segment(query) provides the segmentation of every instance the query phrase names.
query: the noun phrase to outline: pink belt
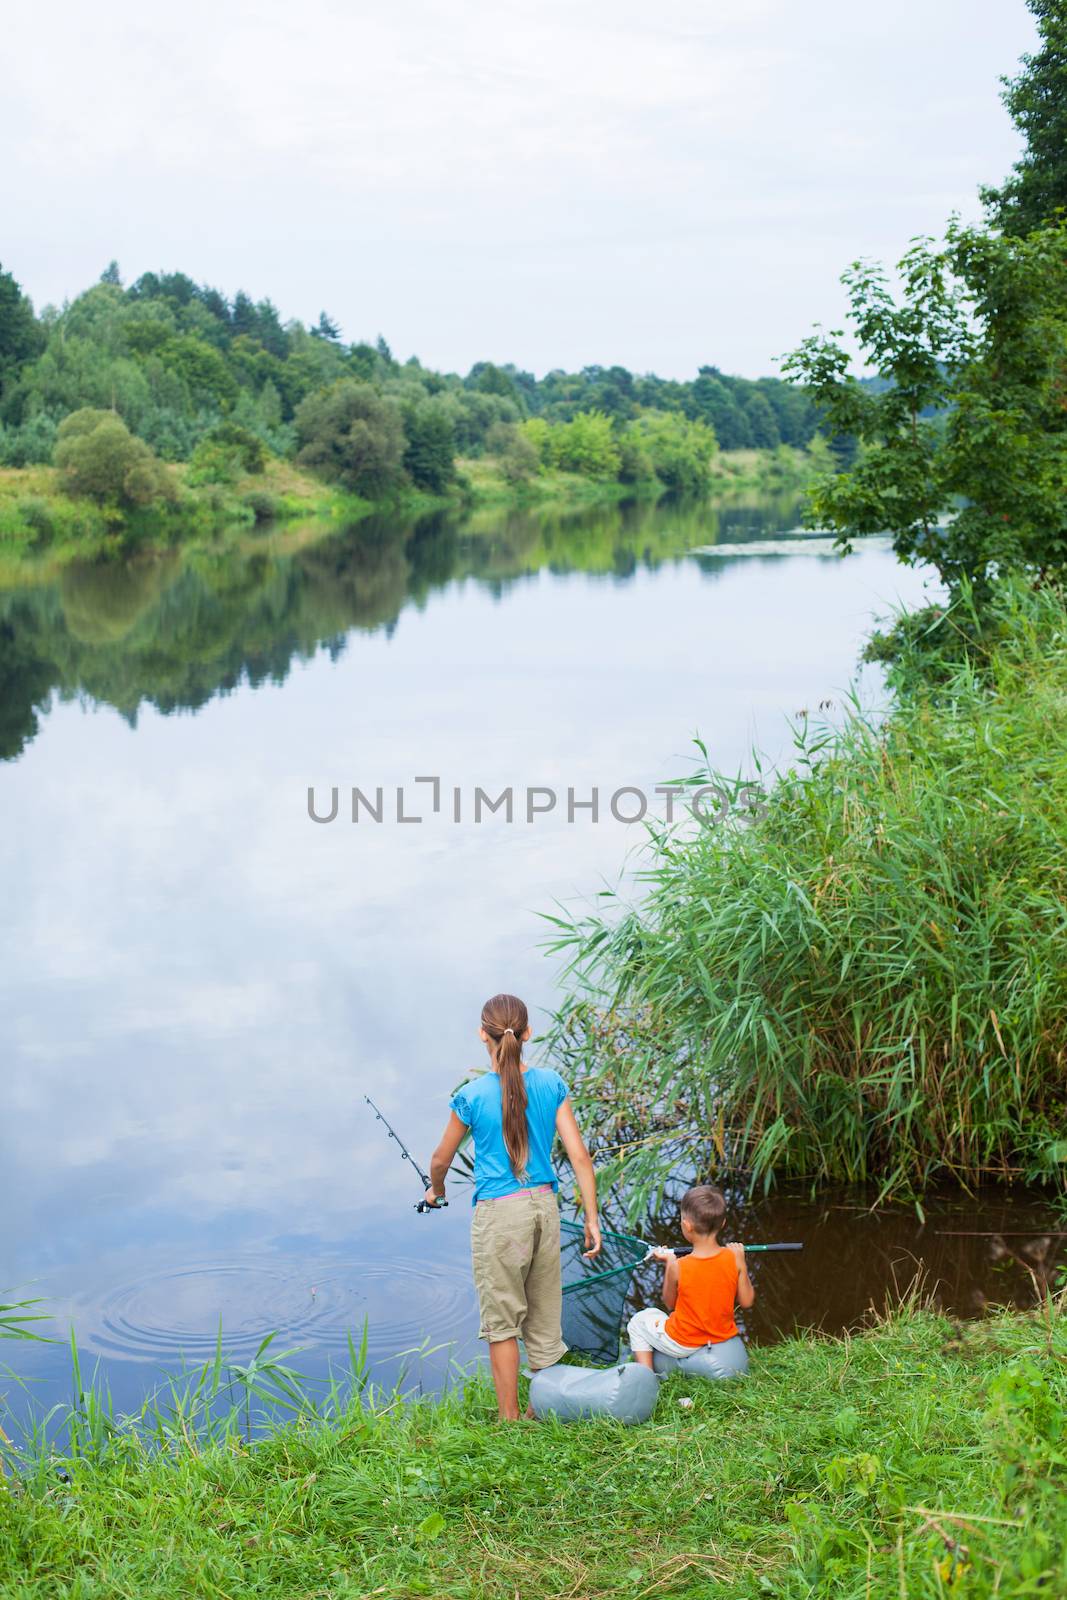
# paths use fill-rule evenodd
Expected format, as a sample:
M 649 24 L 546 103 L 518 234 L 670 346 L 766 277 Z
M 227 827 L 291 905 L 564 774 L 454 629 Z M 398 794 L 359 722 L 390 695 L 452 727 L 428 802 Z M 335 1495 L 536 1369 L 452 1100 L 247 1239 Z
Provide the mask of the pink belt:
M 485 1197 L 477 1203 L 490 1203 L 510 1198 L 520 1194 L 534 1194 L 542 1192 L 552 1192 L 552 1185 L 548 1183 L 526 1188 L 520 1189 L 503 1196 Z

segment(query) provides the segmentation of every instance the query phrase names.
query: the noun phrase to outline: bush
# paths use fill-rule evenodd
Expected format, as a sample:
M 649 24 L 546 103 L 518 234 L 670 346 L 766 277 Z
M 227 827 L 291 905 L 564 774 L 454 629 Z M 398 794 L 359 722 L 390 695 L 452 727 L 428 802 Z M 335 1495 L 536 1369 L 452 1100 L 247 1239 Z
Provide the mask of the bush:
M 27 529 L 31 530 L 37 543 L 42 544 L 48 543 L 52 538 L 55 530 L 51 508 L 46 500 L 37 496 L 29 496 L 16 502 L 16 513 Z
M 628 431 L 629 438 L 648 456 L 655 474 L 668 489 L 679 494 L 700 494 L 706 492 L 710 484 L 711 462 L 717 450 L 714 433 L 705 423 L 688 419 L 679 413 L 656 412 L 643 415 Z
M 252 512 L 257 523 L 273 520 L 281 510 L 281 504 L 277 497 L 267 489 L 257 488 L 244 493 L 241 503 Z
M 407 442 L 399 409 L 394 402 L 382 398 L 370 385 L 346 378 L 307 396 L 296 410 L 295 422 L 301 447 L 297 459 L 300 465 L 318 472 L 325 478 L 370 499 L 378 498 L 401 486 L 407 480 L 402 463 Z
M 201 439 L 190 458 L 187 480 L 190 484 L 231 483 L 242 475 L 263 473 L 268 453 L 262 440 L 248 429 L 232 421 L 226 420 Z
M 52 462 L 57 432 L 56 422 L 45 413 L 35 413 L 15 427 L 4 428 L 0 425 L 0 465 L 20 468 L 25 466 L 45 464 Z
M 165 469 L 145 443 L 132 435 L 120 417 L 110 412 L 84 408 L 71 414 L 59 425 L 54 457 L 62 488 L 66 493 L 125 508 L 149 506 L 175 497 L 174 487 Z
M 565 471 L 572 471 L 594 479 L 612 479 L 617 477 L 620 466 L 619 446 L 611 419 L 604 412 L 579 412 L 571 421 L 557 425 L 549 430 L 547 444 L 552 464 Z
M 499 462 L 501 471 L 506 481 L 514 485 L 525 483 L 539 472 L 541 464 L 539 452 L 533 440 L 528 433 L 512 424 L 497 421 L 490 430 L 486 438 L 486 448 Z

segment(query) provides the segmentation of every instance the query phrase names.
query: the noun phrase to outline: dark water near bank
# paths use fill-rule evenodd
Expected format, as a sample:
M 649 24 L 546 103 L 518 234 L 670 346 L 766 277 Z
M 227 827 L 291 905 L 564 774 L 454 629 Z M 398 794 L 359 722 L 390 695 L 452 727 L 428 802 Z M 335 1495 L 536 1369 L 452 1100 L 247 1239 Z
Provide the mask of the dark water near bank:
M 754 744 L 775 755 L 788 748 L 787 716 L 845 690 L 873 612 L 923 599 L 924 581 L 877 543 L 845 561 L 794 537 L 795 504 L 755 500 L 722 508 L 602 510 L 574 517 L 492 514 L 471 522 L 367 523 L 325 539 L 303 529 L 104 569 L 75 567 L 0 589 L 0 875 L 4 904 L 0 1005 L 0 1288 L 46 1296 L 54 1333 L 73 1323 L 82 1349 L 103 1364 L 119 1406 L 132 1405 L 166 1365 L 207 1354 L 221 1320 L 228 1348 L 245 1352 L 273 1328 L 313 1372 L 367 1319 L 372 1356 L 387 1381 L 408 1349 L 442 1347 L 412 1364 L 426 1384 L 478 1351 L 467 1260 L 467 1194 L 457 1183 L 448 1213 L 416 1217 L 411 1176 L 361 1101 L 370 1092 L 424 1160 L 444 1120 L 448 1092 L 479 1059 L 477 1012 L 487 992 L 516 988 L 543 1017 L 555 995 L 538 914 L 615 879 L 642 832 L 611 818 L 606 798 L 623 785 L 646 790 L 688 769 L 696 732 L 720 767 L 742 766 Z M 870 1219 L 847 1196 L 830 1203 L 774 1198 L 735 1217 L 740 1236 L 803 1238 L 803 1256 L 761 1260 L 751 1335 L 763 1341 L 803 1325 L 848 1326 L 924 1262 L 947 1308 L 968 1316 L 988 1301 L 1029 1299 L 1061 1247 L 1038 1200 L 998 1197 Z M 553 788 L 562 798 L 551 815 L 470 818 L 477 787 Z M 61 1348 L 7 1344 L 1 1353 L 47 1402 L 66 1392 Z M 350 786 L 386 796 L 382 823 L 347 821 Z M 342 794 L 338 821 L 318 827 L 307 815 L 307 788 Z M 586 799 L 595 785 L 605 797 L 599 820 L 564 814 L 567 787 Z M 398 823 L 393 802 L 398 785 L 420 823 Z M 416 777 L 440 778 L 439 811 Z

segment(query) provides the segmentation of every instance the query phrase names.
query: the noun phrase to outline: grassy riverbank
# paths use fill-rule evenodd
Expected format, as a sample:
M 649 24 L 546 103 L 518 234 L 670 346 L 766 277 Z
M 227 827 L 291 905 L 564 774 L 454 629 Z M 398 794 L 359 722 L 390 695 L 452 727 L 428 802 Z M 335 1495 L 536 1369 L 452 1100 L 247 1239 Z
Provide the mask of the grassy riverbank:
M 229 483 L 191 484 L 187 467 L 178 464 L 165 469 L 172 483 L 173 500 L 143 509 L 121 510 L 61 491 L 56 468 L 45 466 L 0 469 L 0 556 L 10 561 L 47 555 L 60 561 L 105 558 L 147 548 L 161 549 L 232 529 L 294 519 L 355 520 L 371 511 L 370 503 L 324 483 L 277 456 L 269 460 L 261 472 L 237 475 Z
M 662 483 L 639 485 L 621 483 L 615 479 L 601 479 L 558 469 L 546 468 L 534 475 L 516 480 L 509 479 L 497 458 L 488 456 L 457 461 L 457 488 L 464 501 L 474 509 L 530 506 L 563 507 L 617 503 L 634 498 L 657 499 L 665 492 Z
M 438 495 L 409 488 L 376 503 L 344 491 L 284 458 L 269 455 L 262 471 L 236 474 L 227 482 L 199 483 L 187 463 L 162 467 L 171 484 L 172 499 L 148 508 L 123 510 L 63 492 L 55 467 L 0 468 L 0 563 L 8 567 L 45 557 L 58 563 L 123 556 L 137 550 L 160 549 L 216 537 L 227 531 L 295 520 L 350 524 L 373 512 L 410 512 L 449 507 L 473 511 L 540 509 L 563 512 L 661 498 L 667 490 L 658 479 L 626 483 L 548 467 L 520 480 L 510 479 L 496 456 L 459 460 L 455 480 Z M 813 456 L 783 447 L 775 451 L 736 451 L 714 457 L 708 498 L 716 501 L 747 492 L 799 492 L 814 471 Z
M 781 1600 L 1059 1594 L 1067 1591 L 1067 1333 L 1062 1315 L 1050 1307 L 1033 1315 L 1005 1315 L 961 1328 L 913 1308 L 852 1340 L 798 1339 L 757 1353 L 749 1380 L 723 1386 L 673 1379 L 665 1385 L 652 1423 L 630 1431 L 610 1423 L 497 1425 L 484 1379 L 440 1402 L 344 1407 L 330 1420 L 290 1424 L 248 1448 L 238 1437 L 202 1447 L 175 1422 L 169 1449 L 152 1454 L 129 1427 L 108 1438 L 99 1461 L 68 1455 L 0 1496 L 0 1594 L 7 1600 L 186 1600 L 274 1596 L 312 1600 L 429 1596 L 460 1600 L 678 1596 L 690 1600 L 776 1596 Z
M 952 615 L 908 627 L 894 671 L 898 700 L 884 721 L 847 710 L 835 723 L 802 716 L 789 769 L 764 779 L 761 813 L 750 816 L 735 779 L 722 779 L 723 794 L 735 796 L 730 822 L 657 836 L 645 865 L 642 899 L 615 915 L 560 925 L 559 943 L 576 955 L 574 999 L 561 1016 L 552 1046 L 581 1101 L 585 1122 L 616 1155 L 609 1170 L 637 1209 L 652 1205 L 670 1172 L 731 1166 L 763 1179 L 786 1173 L 818 1180 L 879 1182 L 887 1191 L 918 1190 L 937 1177 L 1061 1179 L 1067 1170 L 1067 1056 L 1067 606 L 1062 593 L 1019 585 L 1002 589 L 979 617 L 962 602 Z
M 544 466 L 530 476 L 509 476 L 506 459 L 490 455 L 457 461 L 457 482 L 461 496 L 476 508 L 498 505 L 510 506 L 607 504 L 627 500 L 657 500 L 669 492 L 666 484 L 655 476 L 626 482 L 610 476 L 595 476 Z M 776 449 L 742 449 L 715 452 L 709 462 L 706 491 L 694 503 L 707 499 L 717 500 L 752 491 L 768 494 L 802 493 L 825 463 L 825 452 L 780 446 Z

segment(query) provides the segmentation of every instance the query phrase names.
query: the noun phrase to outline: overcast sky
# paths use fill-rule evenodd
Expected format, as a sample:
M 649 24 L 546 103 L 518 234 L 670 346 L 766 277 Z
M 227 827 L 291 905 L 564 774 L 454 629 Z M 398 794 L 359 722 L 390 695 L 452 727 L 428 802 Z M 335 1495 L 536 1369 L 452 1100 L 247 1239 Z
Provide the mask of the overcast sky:
M 6 79 L 0 106 L 0 259 L 41 306 L 76 295 L 115 257 L 127 282 L 147 269 L 178 268 L 231 294 L 239 288 L 274 301 L 283 315 L 312 321 L 325 306 L 349 340 L 385 334 L 397 355 L 464 372 L 476 359 L 511 360 L 537 372 L 598 362 L 686 377 L 704 362 L 756 377 L 813 324 L 840 318 L 839 271 L 858 254 L 895 259 L 915 233 L 938 231 L 952 209 L 977 217 L 977 185 L 1001 180 L 1019 151 L 996 82 L 1035 40 L 1024 0 L 896 0 L 891 8 L 840 0 L 523 0 L 185 0 L 181 6 L 114 0 L 103 8 L 71 0 L 41 0 L 5 14 Z

